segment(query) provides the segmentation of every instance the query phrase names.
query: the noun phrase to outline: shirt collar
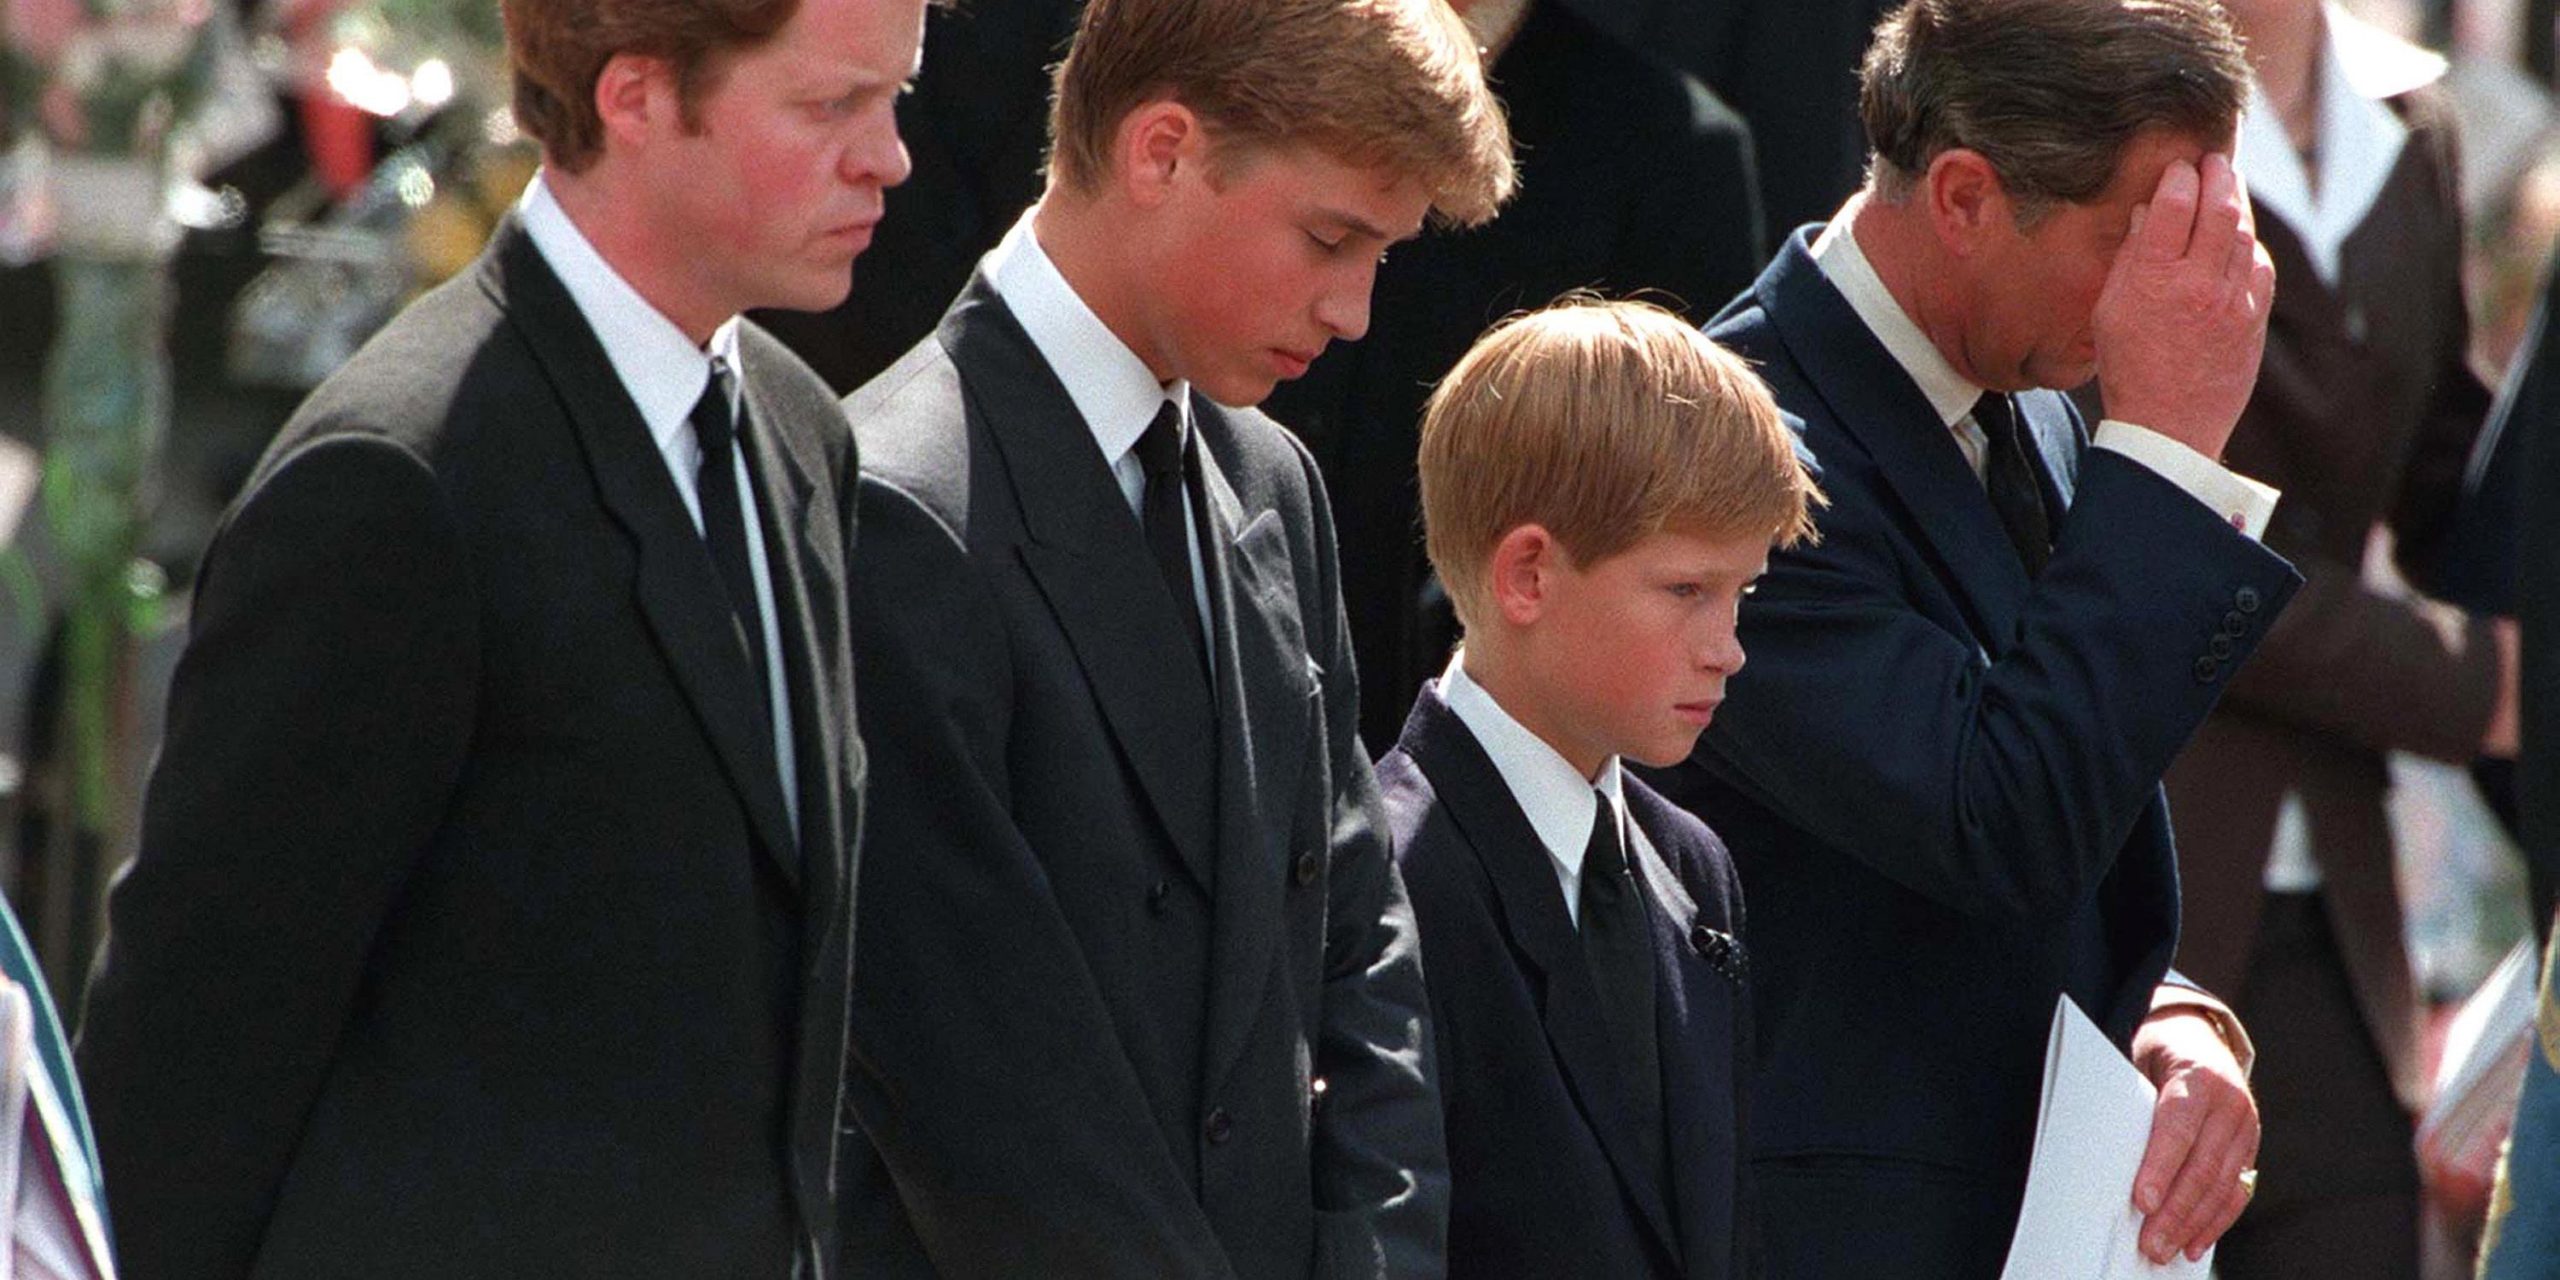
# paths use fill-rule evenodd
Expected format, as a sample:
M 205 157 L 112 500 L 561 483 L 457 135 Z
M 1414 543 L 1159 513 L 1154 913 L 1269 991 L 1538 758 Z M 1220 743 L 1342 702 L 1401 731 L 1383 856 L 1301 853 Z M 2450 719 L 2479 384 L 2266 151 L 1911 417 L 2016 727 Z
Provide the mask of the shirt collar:
M 1858 317 L 1881 342 L 1898 365 L 1913 379 L 1944 425 L 1951 427 L 1969 415 L 1984 390 L 1958 373 L 1892 295 L 1855 239 L 1852 223 L 1865 195 L 1853 195 L 1820 233 L 1810 251 L 1819 270 L 1842 294 Z
M 712 357 L 722 358 L 733 371 L 732 412 L 744 377 L 739 362 L 736 316 L 716 328 L 706 349 L 695 345 L 675 323 L 651 305 L 602 257 L 550 193 L 540 172 L 528 186 L 518 208 L 520 222 L 599 340 L 615 372 L 659 447 L 666 450 L 689 425 L 689 416 L 708 384 Z
M 2404 146 L 2409 130 L 2385 100 L 2428 84 L 2445 72 L 2444 58 L 2375 29 L 2332 4 L 2323 6 L 2315 145 L 2322 173 L 2316 189 L 2278 114 L 2253 77 L 2236 148 L 2238 166 L 2246 176 L 2253 203 L 2279 217 L 2298 236 L 2315 271 L 2326 285 L 2336 287 L 2344 244 L 2371 211 Z
M 1033 227 L 1038 205 L 1026 211 L 988 257 L 986 271 L 991 284 L 1065 388 L 1109 464 L 1116 465 L 1144 433 L 1162 405 L 1170 399 L 1189 420 L 1188 381 L 1160 384 L 1146 365 L 1090 308 L 1042 249 Z
M 1453 655 L 1439 682 L 1439 692 L 1446 705 L 1476 737 L 1551 856 L 1568 871 L 1578 876 L 1596 814 L 1595 787 L 1623 813 L 1623 774 L 1619 758 L 1612 756 L 1604 763 L 1596 780 L 1587 780 L 1549 744 L 1521 724 L 1465 672 L 1463 649 Z

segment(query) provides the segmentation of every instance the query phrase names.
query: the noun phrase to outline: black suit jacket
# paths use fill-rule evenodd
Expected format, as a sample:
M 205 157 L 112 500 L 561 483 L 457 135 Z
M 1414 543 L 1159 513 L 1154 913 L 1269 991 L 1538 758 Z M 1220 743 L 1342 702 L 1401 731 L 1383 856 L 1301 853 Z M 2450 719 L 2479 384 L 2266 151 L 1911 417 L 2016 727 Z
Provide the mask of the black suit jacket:
M 852 531 L 850 446 L 824 384 L 752 325 L 741 335 L 741 366 L 799 756 L 800 838 L 792 839 L 750 659 L 712 562 L 658 451 L 591 329 L 523 231 L 509 222 L 476 268 L 421 299 L 313 395 L 279 436 L 208 550 L 135 861 L 116 889 L 79 1047 L 127 1277 L 782 1276 L 835 1273 L 832 1192 L 841 1086 L 858 775 L 841 592 Z
M 1668 1187 L 1643 1166 L 1597 991 L 1548 853 L 1481 744 L 1441 698 L 1436 681 L 1421 693 L 1398 745 L 1377 765 L 1396 850 L 1421 925 L 1451 1162 L 1451 1277 L 1729 1277 L 1745 1275 L 1741 1092 L 1749 1030 L 1740 887 L 1722 844 L 1700 822 L 1630 777 L 1624 791 L 1655 944 Z
M 1749 663 L 1691 760 L 1656 785 L 1713 823 L 1731 846 L 1753 906 L 1758 1027 L 1751 1138 L 1773 1275 L 1994 1275 L 2005 1252 L 2024 1180 L 2054 999 L 2067 992 L 2124 1048 L 2166 971 L 2177 937 L 2178 885 L 2161 776 L 2300 581 L 2287 564 L 2141 464 L 2085 445 L 2079 416 L 2058 392 L 2019 395 L 2058 518 L 2052 563 L 2031 581 L 1944 423 L 1811 259 L 1808 229 L 1710 332 L 1758 367 L 1799 429 L 1828 496 L 1819 545 L 1780 552 L 1740 617 Z
M 1066 391 L 981 275 L 931 338 L 846 402 L 864 451 L 865 572 L 856 577 L 853 615 L 865 734 L 902 748 L 877 763 L 855 1010 L 858 1183 L 847 1203 L 848 1245 L 883 1274 L 1286 1277 L 1425 1273 L 1439 1269 L 1446 1200 L 1439 1117 L 1425 1058 L 1424 1000 L 1411 912 L 1381 836 L 1374 779 L 1354 736 L 1356 696 L 1324 497 L 1306 453 L 1266 418 L 1197 400 L 1216 682 L 1205 678 L 1130 508 Z

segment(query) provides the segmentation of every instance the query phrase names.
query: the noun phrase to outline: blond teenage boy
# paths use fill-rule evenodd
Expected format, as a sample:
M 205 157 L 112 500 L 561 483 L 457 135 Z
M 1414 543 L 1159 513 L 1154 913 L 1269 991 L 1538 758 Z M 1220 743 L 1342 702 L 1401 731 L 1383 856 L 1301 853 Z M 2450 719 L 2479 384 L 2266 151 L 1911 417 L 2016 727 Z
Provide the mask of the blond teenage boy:
M 1462 223 L 1490 217 L 1513 181 L 1507 135 L 1464 27 L 1436 0 L 1094 0 L 1058 73 L 1050 185 L 924 343 L 846 402 L 865 455 L 863 559 L 851 600 L 865 734 L 888 746 L 874 756 L 861 927 L 850 1109 L 859 1125 L 847 1236 L 878 1274 L 1249 1277 L 1431 1275 L 1442 1268 L 1447 1184 L 1412 916 L 1383 842 L 1374 781 L 1354 735 L 1356 700 L 1330 517 L 1308 454 L 1251 406 L 1335 339 L 1362 333 L 1377 259 L 1434 211 Z
M 1395 845 L 1422 934 L 1452 1166 L 1451 1276 L 1731 1277 L 1745 1274 L 1746 1217 L 1739 1141 L 1750 1002 L 1740 887 L 1718 837 L 1620 768 L 1621 759 L 1659 765 L 1685 759 L 1745 658 L 1734 634 L 1737 607 L 1775 546 L 1810 538 L 1814 490 L 1767 391 L 1740 361 L 1667 312 L 1642 304 L 1573 302 L 1516 319 L 1487 334 L 1442 383 L 1425 416 L 1419 466 L 1429 552 L 1465 627 L 1464 647 L 1418 699 L 1396 747 L 1377 766 Z

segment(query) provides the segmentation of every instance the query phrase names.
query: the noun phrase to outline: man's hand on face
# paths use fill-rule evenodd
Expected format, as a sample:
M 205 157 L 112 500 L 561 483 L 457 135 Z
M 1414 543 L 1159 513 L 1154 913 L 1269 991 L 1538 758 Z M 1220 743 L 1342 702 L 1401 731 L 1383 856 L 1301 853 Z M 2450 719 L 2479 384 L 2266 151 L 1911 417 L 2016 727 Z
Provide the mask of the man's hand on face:
M 2150 1138 L 2134 1183 L 2133 1202 L 2144 1218 L 2139 1247 L 2156 1266 L 2180 1253 L 2198 1259 L 2236 1220 L 2252 1194 L 2240 1175 L 2254 1166 L 2260 1135 L 2259 1113 L 2237 1059 L 2212 1022 L 2191 1009 L 2171 1008 L 2154 1013 L 2136 1033 L 2132 1059 L 2159 1091 Z
M 2274 287 L 2274 266 L 2256 237 L 2249 199 L 2227 155 L 2213 152 L 2196 165 L 2174 160 L 2163 173 L 2150 201 L 2133 210 L 2127 240 L 2118 252 L 2092 317 L 2098 373 L 2110 416 L 2150 429 L 2217 460 L 2253 388 L 2260 364 Z

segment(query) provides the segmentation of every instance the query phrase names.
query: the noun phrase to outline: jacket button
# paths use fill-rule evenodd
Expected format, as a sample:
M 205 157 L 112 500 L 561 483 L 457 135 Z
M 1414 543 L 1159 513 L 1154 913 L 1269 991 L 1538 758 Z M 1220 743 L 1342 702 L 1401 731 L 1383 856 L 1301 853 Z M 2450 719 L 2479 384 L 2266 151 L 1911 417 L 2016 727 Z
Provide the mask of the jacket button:
M 1169 881 L 1159 879 L 1146 892 L 1146 901 L 1148 909 L 1152 914 L 1161 915 L 1167 911 L 1171 886 Z
M 2260 595 L 2253 587 L 2242 586 L 2234 595 L 2234 603 L 2238 611 L 2243 614 L 2253 614 L 2259 611 L 2262 603 Z
M 1209 1113 L 1204 1124 L 1204 1133 L 1208 1141 L 1213 1144 L 1223 1144 L 1232 1135 L 1233 1123 L 1229 1114 L 1224 1108 L 1216 1108 Z
M 2222 633 L 2235 637 L 2246 634 L 2249 624 L 2247 617 L 2235 610 L 2225 614 L 2221 626 Z
M 2208 641 L 2207 652 L 2216 660 L 2227 660 L 2232 656 L 2235 647 L 2231 636 L 2217 634 Z
M 2193 668 L 2194 677 L 2200 683 L 2210 683 L 2218 676 L 2220 664 L 2212 657 L 2198 657 Z
M 1713 930 L 1703 923 L 1693 924 L 1690 939 L 1693 948 L 1703 955 L 1713 958 L 1715 946 L 1719 940 Z
M 1314 884 L 1320 870 L 1320 864 L 1317 855 L 1311 851 L 1303 851 L 1296 857 L 1294 865 L 1294 873 L 1297 883 L 1301 886 L 1308 886 Z

